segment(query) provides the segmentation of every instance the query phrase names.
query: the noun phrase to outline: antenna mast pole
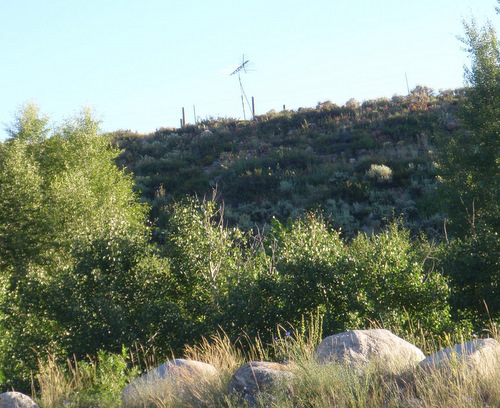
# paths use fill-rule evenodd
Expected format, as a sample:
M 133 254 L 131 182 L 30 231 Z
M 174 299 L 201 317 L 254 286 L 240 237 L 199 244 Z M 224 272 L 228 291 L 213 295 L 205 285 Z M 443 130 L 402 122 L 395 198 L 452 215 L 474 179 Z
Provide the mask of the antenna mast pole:
M 250 104 L 243 87 L 240 74 L 241 70 L 245 70 L 243 71 L 246 72 L 246 67 L 245 67 L 249 60 L 245 60 L 243 54 L 243 61 L 241 65 L 229 75 L 231 76 L 237 74 L 239 82 L 240 87 L 242 106 L 244 119 L 246 122 L 245 98 L 247 103 L 247 104 L 250 108 Z

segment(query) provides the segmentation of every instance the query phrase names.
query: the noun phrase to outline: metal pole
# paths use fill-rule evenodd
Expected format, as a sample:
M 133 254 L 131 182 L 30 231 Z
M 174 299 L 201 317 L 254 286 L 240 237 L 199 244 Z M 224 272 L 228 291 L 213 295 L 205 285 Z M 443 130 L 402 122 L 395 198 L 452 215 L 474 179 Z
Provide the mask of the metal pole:
M 241 97 L 242 105 L 243 113 L 245 122 L 246 120 L 245 108 L 244 101 L 244 97 L 242 93 Z

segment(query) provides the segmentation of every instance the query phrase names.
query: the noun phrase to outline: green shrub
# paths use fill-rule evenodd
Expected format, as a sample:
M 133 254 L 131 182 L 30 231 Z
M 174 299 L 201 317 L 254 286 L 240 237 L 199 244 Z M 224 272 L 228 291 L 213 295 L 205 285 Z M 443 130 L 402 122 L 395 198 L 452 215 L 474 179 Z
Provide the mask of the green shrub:
M 355 302 L 351 307 L 363 318 L 380 322 L 387 327 L 395 326 L 406 330 L 410 321 L 417 322 L 423 330 L 439 334 L 450 325 L 450 309 L 447 302 L 449 291 L 445 278 L 425 264 L 424 260 L 432 254 L 433 248 L 423 240 L 412 241 L 409 231 L 403 228 L 398 221 L 394 221 L 381 233 L 371 236 L 360 234 L 349 247 L 349 269 L 354 275 L 350 281 L 350 289 L 355 296 Z
M 338 232 L 330 231 L 322 218 L 309 213 L 304 219 L 299 219 L 286 228 L 275 220 L 270 235 L 271 239 L 276 240 L 276 262 L 275 266 L 281 279 L 280 288 L 281 295 L 286 308 L 283 312 L 284 322 L 296 323 L 301 315 L 307 315 L 316 311 L 319 307 L 328 316 L 339 320 L 344 323 L 349 312 L 348 292 L 344 290 L 343 283 L 346 279 L 345 262 L 346 248 Z
M 367 178 L 373 179 L 380 183 L 388 183 L 392 181 L 393 172 L 392 172 L 391 168 L 385 165 L 382 165 L 372 164 L 366 174 Z
M 238 245 L 241 238 L 241 232 L 236 229 L 232 230 L 225 228 L 222 212 L 214 201 L 187 199 L 183 202 L 177 203 L 171 207 L 165 246 L 166 253 L 171 260 L 171 267 L 173 282 L 176 288 L 176 297 L 182 306 L 188 323 L 193 331 L 203 334 L 208 334 L 215 329 L 233 280 L 236 276 L 241 262 L 241 256 Z
M 433 248 L 422 240 L 412 241 L 409 232 L 395 221 L 379 234 L 371 236 L 361 234 L 349 244 L 345 243 L 338 232 L 329 229 L 322 218 L 310 214 L 286 227 L 276 222 L 270 234 L 277 243 L 275 255 L 277 260 L 275 265 L 280 277 L 280 289 L 284 302 L 291 311 L 282 311 L 286 322 L 294 322 L 298 315 L 311 313 L 319 308 L 325 313 L 325 328 L 333 332 L 345 329 L 362 327 L 370 321 L 379 321 L 385 325 L 408 329 L 408 321 L 418 321 L 423 330 L 439 334 L 450 322 L 450 312 L 447 300 L 449 291 L 446 280 L 437 273 L 427 269 L 424 259 Z
M 136 367 L 129 368 L 127 350 L 123 349 L 121 354 L 113 354 L 100 351 L 95 358 L 89 361 L 73 359 L 68 359 L 66 367 L 58 362 L 54 355 L 49 355 L 47 359 L 39 361 L 39 372 L 36 376 L 35 382 L 39 391 L 35 397 L 43 408 L 58 408 L 62 407 L 75 408 L 88 408 L 98 406 L 104 408 L 117 408 L 121 406 L 121 392 L 137 371 Z
M 500 277 L 500 241 L 497 231 L 478 229 L 475 234 L 461 239 L 457 238 L 443 244 L 439 256 L 440 264 L 443 269 L 443 274 L 450 278 L 451 294 L 450 303 L 454 312 L 455 321 L 469 320 L 477 331 L 488 326 L 491 321 L 500 321 L 500 297 L 499 293 Z

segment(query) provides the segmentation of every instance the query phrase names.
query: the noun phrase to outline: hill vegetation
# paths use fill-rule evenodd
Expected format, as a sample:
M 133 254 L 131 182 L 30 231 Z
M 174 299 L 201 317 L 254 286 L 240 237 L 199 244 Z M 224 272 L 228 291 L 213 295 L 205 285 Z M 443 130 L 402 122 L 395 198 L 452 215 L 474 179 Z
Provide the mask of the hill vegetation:
M 415 232 L 422 230 L 432 236 L 442 235 L 444 217 L 433 198 L 437 184 L 434 152 L 440 139 L 452 137 L 460 130 L 456 117 L 458 106 L 463 97 L 463 90 L 435 91 L 418 85 L 409 95 L 365 101 L 361 104 L 353 100 L 340 107 L 329 102 L 319 103 L 316 108 L 267 113 L 247 123 L 230 119 L 207 120 L 179 129 L 161 129 L 150 135 L 141 135 L 118 131 L 114 140 L 123 151 L 118 163 L 133 173 L 136 181 L 136 189 L 152 208 L 152 219 L 160 229 L 165 229 L 166 215 L 161 209 L 186 195 L 211 196 L 214 188 L 217 192 L 217 201 L 225 205 L 225 218 L 229 225 L 248 230 L 257 225 L 261 228 L 275 218 L 281 222 L 298 217 L 306 211 L 321 210 L 334 228 L 340 228 L 344 236 L 354 237 L 358 231 L 377 232 L 394 216 L 402 215 L 408 228 Z

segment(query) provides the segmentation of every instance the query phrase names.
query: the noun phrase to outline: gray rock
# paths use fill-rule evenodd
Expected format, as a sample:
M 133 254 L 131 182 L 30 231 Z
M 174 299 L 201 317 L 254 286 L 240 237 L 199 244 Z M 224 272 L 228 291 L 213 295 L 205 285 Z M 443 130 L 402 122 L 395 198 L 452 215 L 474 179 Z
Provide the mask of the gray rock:
M 355 330 L 334 335 L 327 337 L 320 343 L 316 349 L 315 354 L 319 362 L 326 363 L 334 361 L 340 363 L 346 363 L 351 365 L 357 369 L 361 369 L 374 360 L 384 372 L 395 374 L 400 374 L 408 369 L 416 366 L 421 361 L 425 359 L 425 356 L 419 348 L 395 335 L 389 331 L 384 329 L 373 329 L 371 330 Z
M 39 406 L 28 396 L 19 392 L 13 391 L 0 394 L 0 408 L 39 408 Z
M 251 404 L 256 403 L 258 398 L 261 401 L 272 397 L 274 391 L 283 391 L 292 392 L 292 384 L 294 377 L 290 365 L 271 362 L 254 361 L 244 365 L 237 370 L 233 375 L 229 384 L 229 392 L 238 392 Z
M 477 339 L 469 342 L 456 345 L 442 350 L 428 357 L 418 364 L 426 370 L 446 370 L 450 369 L 455 365 L 462 366 L 469 370 L 473 370 L 478 374 L 483 374 L 488 375 L 494 366 L 500 364 L 500 344 L 497 340 L 490 338 L 485 339 Z
M 122 398 L 123 408 L 134 408 L 140 406 L 145 406 L 149 402 L 169 400 L 173 397 L 177 399 L 191 398 L 194 392 L 211 380 L 217 375 L 217 370 L 212 365 L 192 360 L 178 359 L 174 359 L 163 364 L 131 382 L 122 390 Z

